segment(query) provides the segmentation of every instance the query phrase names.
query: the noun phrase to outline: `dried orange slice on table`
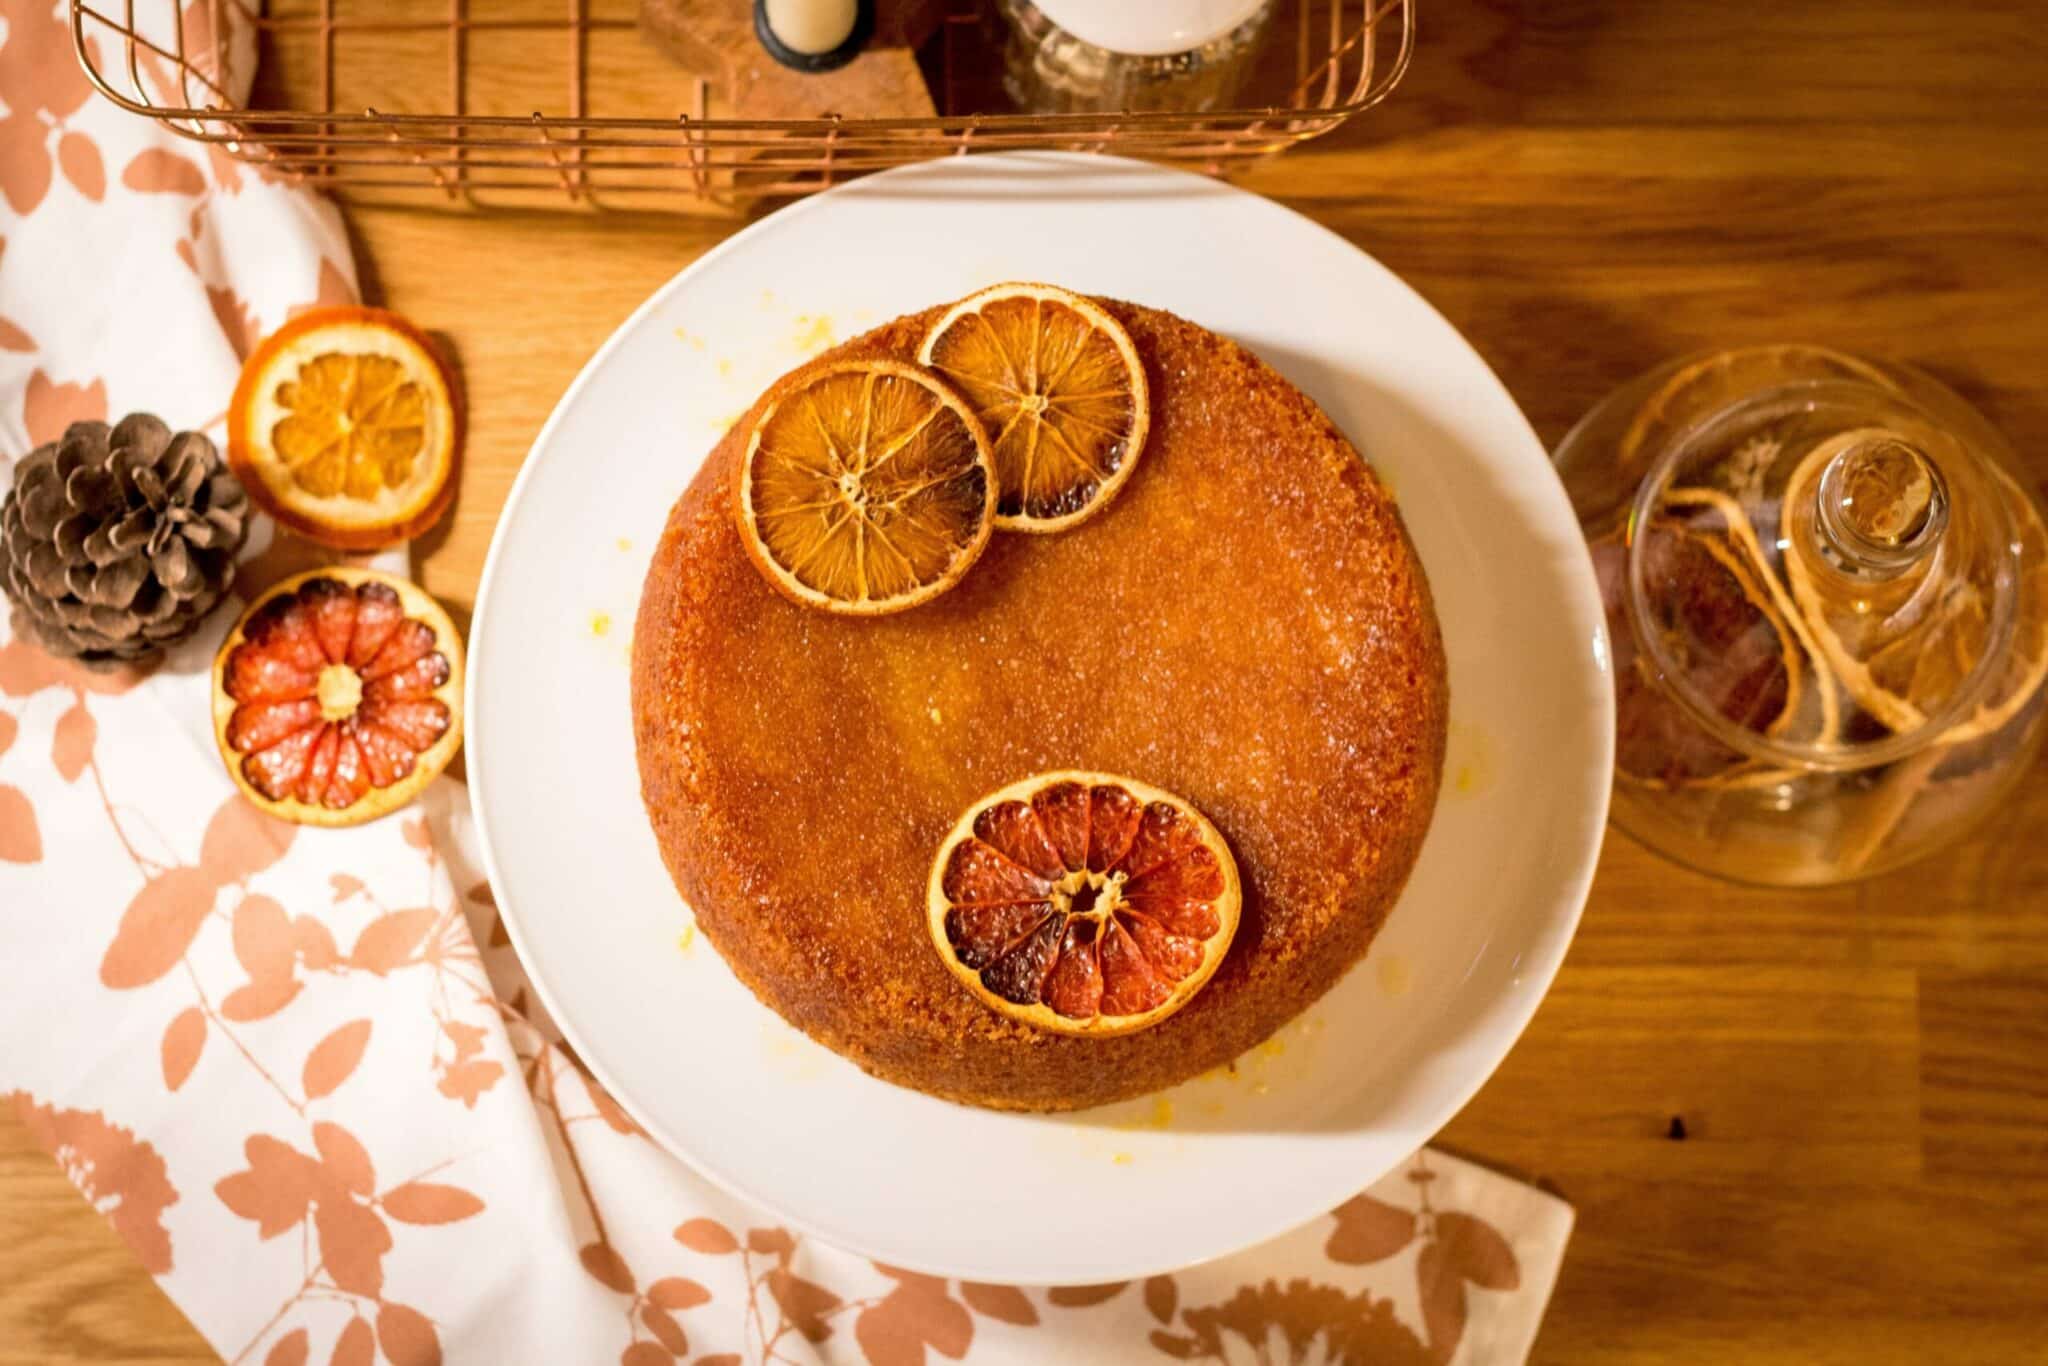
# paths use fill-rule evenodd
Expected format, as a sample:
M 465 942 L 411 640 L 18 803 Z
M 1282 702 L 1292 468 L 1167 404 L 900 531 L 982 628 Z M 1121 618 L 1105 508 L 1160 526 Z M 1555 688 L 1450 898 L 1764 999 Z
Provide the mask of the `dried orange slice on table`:
M 415 536 L 437 521 L 451 502 L 464 417 L 451 375 L 426 337 L 400 316 L 369 307 L 309 309 L 266 338 L 245 364 L 229 410 L 228 461 L 254 499 L 282 525 L 323 544 L 347 550 L 377 549 Z
M 986 435 L 960 397 L 932 375 L 895 361 L 866 360 L 835 363 L 805 372 L 770 398 L 755 423 L 743 454 L 736 510 L 746 551 L 770 582 L 798 603 L 841 614 L 878 615 L 917 606 L 955 585 L 982 552 L 993 529 L 996 491 L 994 466 Z
M 453 624 L 435 600 L 409 581 L 370 570 L 336 567 L 303 573 L 276 585 L 253 604 L 225 639 L 213 667 L 213 715 L 217 745 L 238 787 L 257 807 L 304 825 L 356 825 L 404 805 L 447 766 L 461 742 L 462 644 Z
M 937 851 L 928 885 L 928 934 L 950 972 L 986 1005 L 1009 1018 L 1058 1033 L 1097 1036 L 1127 1034 L 1156 1024 L 1178 1011 L 1206 984 L 1222 961 L 1240 920 L 1241 888 L 1235 861 L 1218 830 L 1185 799 L 1128 778 L 1085 771 L 1036 775 L 990 794 L 970 807 Z
M 958 386 L 991 436 L 1000 484 L 997 525 L 1005 529 L 1042 532 L 1065 530 L 1101 510 L 1131 476 L 1149 433 L 1149 393 L 1144 367 L 1125 328 L 1095 300 L 1053 286 L 1006 283 L 986 289 L 954 305 L 931 327 L 920 349 L 920 360 Z

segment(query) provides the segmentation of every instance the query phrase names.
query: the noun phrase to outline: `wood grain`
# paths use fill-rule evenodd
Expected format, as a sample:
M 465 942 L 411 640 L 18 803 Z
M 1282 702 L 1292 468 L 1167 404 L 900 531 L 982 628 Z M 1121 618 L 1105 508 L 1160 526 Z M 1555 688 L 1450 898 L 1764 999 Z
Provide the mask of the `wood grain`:
M 2047 763 L 1983 832 L 1941 858 L 1876 882 L 1799 895 L 1723 886 L 1663 863 L 1618 834 L 1610 839 L 1579 938 L 1555 989 L 1505 1067 L 1443 1135 L 1454 1149 L 1549 1182 L 1579 1206 L 1579 1225 L 1536 1355 L 1569 1363 L 2038 1361 L 2048 1330 L 2048 806 Z M 1418 286 L 1492 362 L 1549 443 L 1608 388 L 1674 351 L 1799 338 L 1923 364 L 1979 403 L 2048 482 L 2048 26 L 2033 3 L 1784 3 L 1423 0 L 1418 64 L 1392 103 L 1343 133 L 1258 169 L 1248 183 L 1326 222 Z M 457 607 L 469 604 L 497 511 L 536 430 L 585 358 L 649 291 L 732 230 L 717 220 L 534 214 L 490 217 L 378 207 L 351 212 L 370 293 L 444 334 L 460 357 L 474 421 L 458 505 L 422 548 L 426 584 Z M 0 1362 L 205 1360 L 205 1347 L 12 1122 L 0 1122 Z M 673 73 L 650 63 L 607 74 L 615 104 L 637 93 L 658 107 Z M 441 79 L 442 61 L 419 58 L 421 83 Z

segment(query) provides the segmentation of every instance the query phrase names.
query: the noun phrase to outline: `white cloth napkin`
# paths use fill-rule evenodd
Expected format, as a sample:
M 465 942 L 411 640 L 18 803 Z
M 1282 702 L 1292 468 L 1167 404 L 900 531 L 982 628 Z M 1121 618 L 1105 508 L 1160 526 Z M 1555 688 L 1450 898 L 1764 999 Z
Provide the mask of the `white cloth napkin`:
M 208 665 L 238 601 L 148 676 L 87 674 L 0 630 L 0 1089 L 197 1327 L 230 1361 L 722 1363 L 1139 1361 L 1485 1363 L 1522 1361 L 1533 1339 L 1573 1222 L 1569 1206 L 1528 1186 L 1432 1151 L 1304 1229 L 1241 1255 L 1135 1285 L 1028 1290 L 914 1276 L 819 1244 L 734 1202 L 655 1147 L 583 1072 L 536 1009 L 473 858 L 465 791 L 443 780 L 412 810 L 354 830 L 293 829 L 260 816 L 235 795 L 208 731 Z M 7 466 L 75 421 L 145 410 L 216 436 L 243 353 L 299 307 L 354 298 L 354 267 L 333 206 L 96 99 L 72 61 L 64 7 L 55 0 L 0 0 L 0 448 Z M 243 584 L 272 580 L 303 555 L 258 521 Z M 255 48 L 239 33 L 228 50 L 246 65 Z M 160 62 L 143 61 L 145 81 L 169 79 Z

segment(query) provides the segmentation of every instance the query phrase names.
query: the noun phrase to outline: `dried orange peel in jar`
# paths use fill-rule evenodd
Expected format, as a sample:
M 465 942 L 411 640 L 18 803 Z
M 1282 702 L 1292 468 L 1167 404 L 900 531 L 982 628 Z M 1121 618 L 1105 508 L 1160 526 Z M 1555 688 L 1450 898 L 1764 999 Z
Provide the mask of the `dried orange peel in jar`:
M 1813 562 L 1808 540 L 1795 523 L 1794 511 L 1813 502 L 1812 490 L 1828 463 L 1844 450 L 1883 431 L 1850 430 L 1816 446 L 1789 476 L 1784 494 L 1780 533 L 1791 590 L 1821 652 L 1853 701 L 1895 733 L 1917 732 L 1944 700 L 1959 691 L 1988 651 L 1991 609 L 1983 587 L 1959 577 L 1912 628 L 1872 640 L 1845 639 L 1844 625 L 1864 615 L 1844 608 L 1839 588 L 1825 565 Z M 1976 707 L 1941 735 L 1945 743 L 1960 743 L 1993 734 L 2013 718 L 2048 680 L 2048 532 L 2031 501 L 2002 468 L 1986 464 L 1986 474 L 2005 486 L 2003 503 L 2019 515 L 2013 538 L 2019 547 L 2018 620 L 2006 663 Z M 1974 515 L 1966 504 L 1954 513 L 1958 518 Z
M 836 614 L 877 615 L 909 609 L 957 584 L 985 548 L 994 525 L 995 473 L 985 432 L 956 393 L 926 371 L 894 361 L 854 359 L 803 372 L 772 396 L 756 420 L 742 456 L 736 510 L 745 549 L 756 566 L 785 597 Z
M 1769 567 L 1743 554 L 1741 538 L 1706 517 L 1694 521 L 1667 513 L 1651 519 L 1646 528 L 1644 575 L 1651 588 L 1652 620 L 1664 658 L 1709 669 L 1717 683 L 1716 709 L 1732 723 L 1771 737 L 1780 736 L 1795 717 L 1810 681 L 1796 632 L 1764 586 Z M 1640 649 L 1633 630 L 1624 630 L 1614 644 L 1618 711 L 1616 763 L 1620 775 L 1655 787 L 1740 782 L 1752 765 L 1697 725 L 1657 681 L 1655 663 Z M 1593 545 L 1594 560 L 1610 575 L 1625 574 L 1626 547 L 1614 539 Z M 1680 501 L 1693 490 L 1676 490 Z
M 217 746 L 236 784 L 251 802 L 274 816 L 306 825 L 343 826 L 362 823 L 403 806 L 449 764 L 462 740 L 463 649 L 456 629 L 442 607 L 411 582 L 363 568 L 336 567 L 310 571 L 283 581 L 260 596 L 231 630 L 214 660 L 212 709 Z
M 415 326 L 389 311 L 362 307 L 329 307 L 303 312 L 262 342 L 243 367 L 228 414 L 228 461 L 254 500 L 281 524 L 319 543 L 344 550 L 373 550 L 417 536 L 441 518 L 453 499 L 464 418 L 457 387 L 432 343 Z
M 1056 1033 L 1102 1037 L 1132 1033 L 1157 1024 L 1180 1010 L 1210 980 L 1229 948 L 1239 921 L 1242 898 L 1238 870 L 1224 839 L 1208 819 L 1182 798 L 1130 778 L 1091 772 L 1048 772 L 990 793 L 969 808 L 937 850 L 928 882 L 928 934 L 950 973 L 989 1008 L 1013 1020 Z
M 1098 513 L 1131 477 L 1150 431 L 1150 403 L 1145 370 L 1127 330 L 1097 301 L 1050 285 L 1013 283 L 987 288 L 953 305 L 929 328 L 918 358 L 959 388 L 990 435 L 1000 483 L 997 526 L 1010 530 L 1057 533 Z
M 1898 387 L 1882 371 L 1854 357 L 1825 348 L 1794 344 L 1717 352 L 1675 368 L 1655 392 L 1642 403 L 1618 443 L 1616 461 L 1623 477 L 1639 477 L 1655 452 L 1666 448 L 1690 426 L 1715 410 L 1758 389 L 1794 381 L 1853 381 L 1871 384 L 1889 392 Z

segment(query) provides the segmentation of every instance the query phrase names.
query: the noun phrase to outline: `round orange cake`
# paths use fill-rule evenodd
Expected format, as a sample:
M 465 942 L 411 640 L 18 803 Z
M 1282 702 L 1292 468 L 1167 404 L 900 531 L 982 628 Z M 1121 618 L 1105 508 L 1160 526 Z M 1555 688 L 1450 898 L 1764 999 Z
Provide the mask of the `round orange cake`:
M 1133 476 L 1099 516 L 1053 536 L 999 532 L 959 585 L 927 604 L 887 617 L 837 616 L 785 600 L 749 562 L 732 507 L 738 462 L 759 406 L 734 425 L 674 507 L 646 580 L 634 635 L 632 703 L 644 800 L 668 868 L 707 937 L 759 998 L 804 1032 L 887 1080 L 969 1104 L 1028 1110 L 1078 1109 L 1165 1087 L 1228 1061 L 1307 1008 L 1364 955 L 1407 879 L 1433 814 L 1443 756 L 1448 696 L 1442 643 L 1425 578 L 1389 493 L 1316 405 L 1242 347 L 1167 313 L 1111 302 L 1147 369 L 1153 425 Z M 1211 819 L 1234 851 L 1244 887 L 1241 923 L 1220 968 L 1183 1010 L 1139 1033 L 1095 1039 L 1043 1031 L 995 1014 L 953 978 L 926 936 L 926 882 L 934 853 L 964 809 L 994 788 L 1054 768 L 1121 773 L 1186 797 Z M 894 321 L 810 363 L 865 356 L 912 361 L 936 309 Z

